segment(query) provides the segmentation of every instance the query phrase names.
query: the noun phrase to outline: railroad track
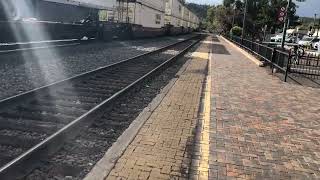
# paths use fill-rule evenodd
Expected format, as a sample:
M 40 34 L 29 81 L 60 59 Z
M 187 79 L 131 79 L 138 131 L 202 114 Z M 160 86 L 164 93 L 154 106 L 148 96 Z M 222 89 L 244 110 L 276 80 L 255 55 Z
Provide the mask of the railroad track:
M 23 51 L 32 50 L 45 49 L 49 48 L 53 48 L 69 46 L 73 46 L 91 42 L 94 40 L 83 41 L 79 40 L 72 39 L 70 40 L 63 40 L 43 41 L 39 42 L 19 43 L 5 43 L 1 44 L 0 42 L 0 54 Z
M 110 106 L 114 102 L 123 95 L 130 89 L 137 86 L 143 81 L 169 66 L 173 62 L 201 39 L 200 35 L 191 38 L 126 60 L 116 63 L 43 87 L 18 95 L 0 101 L 0 179 L 13 179 L 20 178 L 28 173 L 38 166 L 39 160 L 46 158 L 58 151 L 65 142 L 72 139 L 76 136 L 85 128 L 89 127 L 95 119 L 99 118 Z

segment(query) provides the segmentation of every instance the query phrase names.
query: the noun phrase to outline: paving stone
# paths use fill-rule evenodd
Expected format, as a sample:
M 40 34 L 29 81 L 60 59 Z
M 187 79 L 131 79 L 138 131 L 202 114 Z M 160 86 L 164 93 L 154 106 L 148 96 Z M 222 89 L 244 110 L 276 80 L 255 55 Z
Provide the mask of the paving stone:
M 106 179 L 117 177 L 133 178 L 140 179 L 187 179 L 189 173 L 194 135 L 194 130 L 196 126 L 202 89 L 203 83 L 207 73 L 209 45 L 204 43 L 200 45 L 197 50 L 201 56 L 193 56 L 188 66 L 162 101 L 143 126 L 136 137 L 129 146 L 122 156 L 118 161 L 121 165 L 116 164 L 114 168 Z
M 264 68 L 259 67 L 253 63 L 236 49 L 220 38 L 220 42 L 214 42 L 213 48 L 217 48 L 214 52 L 221 52 L 217 49 L 224 47 L 228 53 L 222 54 L 213 54 L 212 68 L 211 107 L 211 118 L 209 127 L 210 137 L 210 149 L 209 168 L 213 170 L 212 177 L 220 179 L 319 179 L 320 171 L 320 159 L 319 155 L 320 143 L 320 90 L 286 83 L 268 73 Z

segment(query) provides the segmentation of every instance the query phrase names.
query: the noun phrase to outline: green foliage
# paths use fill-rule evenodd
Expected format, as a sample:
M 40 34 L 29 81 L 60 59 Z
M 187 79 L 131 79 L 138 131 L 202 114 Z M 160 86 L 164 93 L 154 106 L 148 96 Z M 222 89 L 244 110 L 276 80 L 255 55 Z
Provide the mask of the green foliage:
M 238 26 L 234 26 L 231 30 L 231 32 L 230 30 L 231 35 L 236 36 L 241 36 L 242 34 L 242 28 Z
M 234 2 L 235 4 L 235 0 L 223 0 L 223 4 L 225 7 L 229 7 L 233 5 Z
M 207 12 L 210 7 L 209 5 L 201 5 L 193 3 L 188 3 L 186 4 L 188 8 L 200 18 L 200 20 L 205 20 L 207 13 Z
M 265 29 L 269 32 L 273 32 L 283 27 L 283 23 L 278 22 L 278 12 L 281 7 L 286 7 L 288 0 L 248 0 L 247 12 L 246 27 L 245 31 L 247 35 L 258 37 L 262 36 Z M 207 18 L 207 23 L 209 28 L 216 28 L 216 30 L 226 33 L 230 32 L 231 26 L 242 26 L 243 17 L 244 11 L 244 0 L 224 0 L 222 5 L 218 6 L 214 6 L 208 9 Z M 298 18 L 299 17 L 295 16 L 297 6 L 293 2 L 290 7 L 288 12 L 290 21 L 290 26 L 295 26 L 299 24 Z

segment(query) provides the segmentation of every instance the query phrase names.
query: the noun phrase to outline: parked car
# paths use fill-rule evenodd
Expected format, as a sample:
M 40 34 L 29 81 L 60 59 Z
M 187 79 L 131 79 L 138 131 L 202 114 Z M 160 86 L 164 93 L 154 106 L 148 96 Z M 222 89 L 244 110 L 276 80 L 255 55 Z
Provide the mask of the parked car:
M 317 49 L 318 49 L 319 44 L 320 40 L 319 38 L 317 38 L 313 41 L 315 42 L 312 42 L 312 48 Z
M 271 37 L 271 42 L 282 42 L 282 39 L 283 35 L 281 34 L 279 34 L 273 37 Z M 285 42 L 290 43 L 295 43 L 296 39 L 296 37 L 291 35 L 290 36 L 286 36 L 285 41 Z
M 297 37 L 295 36 L 289 36 L 291 37 L 286 37 L 285 42 L 290 43 L 296 43 L 296 41 Z
M 306 47 L 313 48 L 314 43 L 319 42 L 319 39 L 315 37 L 305 36 L 297 43 L 301 46 Z
M 320 46 L 320 41 L 319 41 L 315 43 L 314 43 L 313 47 L 314 49 L 318 49 Z
M 271 38 L 271 42 L 281 42 L 282 40 L 282 34 L 277 34 L 276 36 L 272 37 Z

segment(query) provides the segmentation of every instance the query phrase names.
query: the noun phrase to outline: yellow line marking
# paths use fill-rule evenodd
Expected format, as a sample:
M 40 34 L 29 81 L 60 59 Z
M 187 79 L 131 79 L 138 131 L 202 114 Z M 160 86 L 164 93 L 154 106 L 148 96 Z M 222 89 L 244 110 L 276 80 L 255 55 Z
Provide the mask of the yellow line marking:
M 193 52 L 191 55 L 191 57 L 204 59 L 207 60 L 208 58 L 208 53 L 200 52 Z
M 224 40 L 239 51 L 244 55 L 250 60 L 259 66 L 263 65 L 263 63 L 250 54 L 244 50 L 237 46 L 233 43 L 221 36 L 219 37 L 222 38 Z
M 201 157 L 198 171 L 200 172 L 200 179 L 209 179 L 209 166 L 210 138 L 210 125 L 211 105 L 211 65 L 212 53 L 209 54 L 208 63 L 208 74 L 206 78 L 206 85 L 204 91 L 204 107 L 202 119 L 201 136 L 200 147 Z
M 201 41 L 202 43 L 207 44 L 214 44 L 213 41 Z

